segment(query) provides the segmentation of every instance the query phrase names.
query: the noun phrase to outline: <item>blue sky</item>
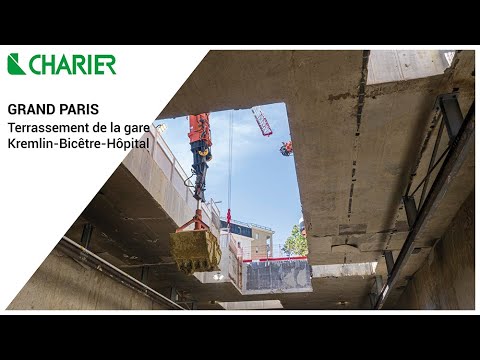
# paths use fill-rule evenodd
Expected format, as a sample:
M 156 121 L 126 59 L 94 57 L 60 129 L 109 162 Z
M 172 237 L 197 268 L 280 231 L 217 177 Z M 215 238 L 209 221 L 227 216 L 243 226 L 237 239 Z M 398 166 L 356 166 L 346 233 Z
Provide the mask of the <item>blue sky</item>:
M 261 106 L 261 107 L 274 133 L 269 137 L 263 136 L 250 109 L 246 110 L 234 110 L 233 121 L 233 149 L 231 214 L 233 219 L 250 223 L 254 223 L 272 228 L 275 232 L 273 239 L 275 244 L 283 244 L 294 226 L 302 215 L 294 162 L 294 156 L 285 157 L 278 151 L 283 142 L 290 140 L 290 134 L 285 105 L 281 103 Z M 210 121 L 212 137 L 212 151 L 213 159 L 209 163 L 206 181 L 206 195 L 207 203 L 211 197 L 216 201 L 223 201 L 218 205 L 222 216 L 226 216 L 228 205 L 228 167 L 229 145 L 229 125 L 230 111 L 210 113 Z M 155 123 L 165 123 L 168 128 L 162 135 L 187 174 L 191 173 L 192 156 L 188 140 L 189 125 L 186 116 L 173 119 L 166 119 Z

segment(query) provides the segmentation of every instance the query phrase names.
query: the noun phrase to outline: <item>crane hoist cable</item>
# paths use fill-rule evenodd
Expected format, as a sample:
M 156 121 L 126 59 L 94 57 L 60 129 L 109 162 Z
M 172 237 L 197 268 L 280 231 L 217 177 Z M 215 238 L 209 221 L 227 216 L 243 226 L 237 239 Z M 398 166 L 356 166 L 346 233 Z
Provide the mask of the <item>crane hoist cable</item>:
M 229 116 L 229 155 L 228 178 L 228 203 L 227 220 L 227 224 L 228 232 L 230 233 L 231 211 L 231 189 L 232 175 L 233 141 L 233 120 L 234 110 L 231 110 Z

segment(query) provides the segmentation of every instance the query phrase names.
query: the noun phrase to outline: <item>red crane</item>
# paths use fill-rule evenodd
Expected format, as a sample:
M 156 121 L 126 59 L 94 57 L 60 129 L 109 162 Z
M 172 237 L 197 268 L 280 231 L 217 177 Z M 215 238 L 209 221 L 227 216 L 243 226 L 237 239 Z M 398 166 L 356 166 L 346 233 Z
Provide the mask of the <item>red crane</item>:
M 263 135 L 264 136 L 269 136 L 273 134 L 273 132 L 267 120 L 260 107 L 256 106 L 251 108 L 252 112 Z

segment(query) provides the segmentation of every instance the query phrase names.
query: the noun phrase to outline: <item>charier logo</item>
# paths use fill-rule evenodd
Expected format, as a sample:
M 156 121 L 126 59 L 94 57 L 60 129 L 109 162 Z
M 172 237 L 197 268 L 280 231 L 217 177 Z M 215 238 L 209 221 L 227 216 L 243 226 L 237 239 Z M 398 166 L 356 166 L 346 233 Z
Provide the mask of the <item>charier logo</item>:
M 38 54 L 33 56 L 20 66 L 19 53 L 11 53 L 8 57 L 7 66 L 9 75 L 26 75 L 25 69 L 35 75 L 101 75 L 110 74 L 117 75 L 113 67 L 117 59 L 112 55 L 79 55 L 77 54 L 68 56 L 64 55 L 53 55 Z

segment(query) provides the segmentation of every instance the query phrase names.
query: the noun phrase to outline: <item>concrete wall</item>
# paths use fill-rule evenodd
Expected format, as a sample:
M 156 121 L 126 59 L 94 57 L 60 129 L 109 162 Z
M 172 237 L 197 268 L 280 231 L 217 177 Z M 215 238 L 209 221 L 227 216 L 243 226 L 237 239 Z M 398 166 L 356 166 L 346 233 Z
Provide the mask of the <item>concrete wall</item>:
M 474 209 L 475 205 L 474 192 L 472 192 L 460 209 L 444 235 L 434 248 L 423 265 L 408 284 L 403 294 L 396 305 L 397 309 L 423 309 L 427 310 L 434 309 L 475 309 L 475 297 L 474 230 L 474 222 L 475 218 Z
M 290 261 L 286 261 L 277 261 L 259 262 L 243 263 L 243 276 L 242 293 L 245 295 L 273 293 L 296 292 L 313 292 L 310 276 L 310 269 L 307 261 L 303 260 L 294 260 Z
M 11 303 L 7 309 L 12 310 L 140 310 L 152 310 L 167 309 L 162 305 L 157 303 L 133 290 L 126 287 L 98 271 L 82 266 L 69 257 L 64 255 L 55 249 L 46 259 Z

